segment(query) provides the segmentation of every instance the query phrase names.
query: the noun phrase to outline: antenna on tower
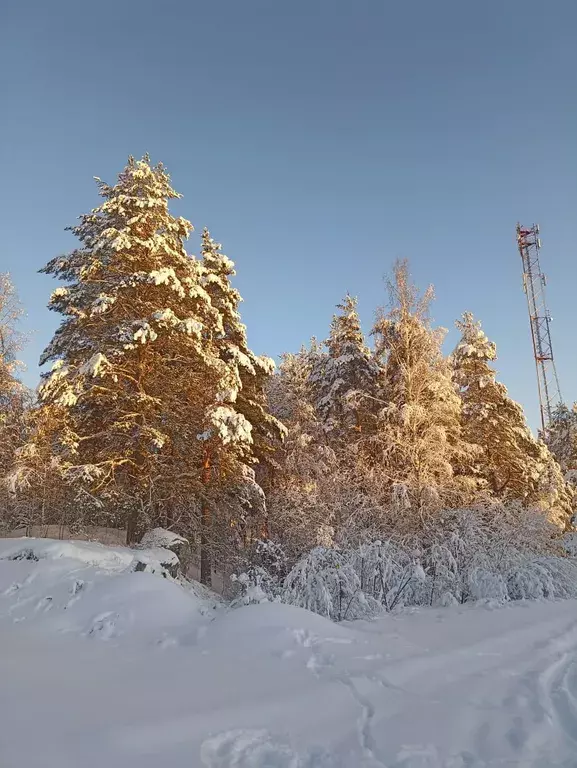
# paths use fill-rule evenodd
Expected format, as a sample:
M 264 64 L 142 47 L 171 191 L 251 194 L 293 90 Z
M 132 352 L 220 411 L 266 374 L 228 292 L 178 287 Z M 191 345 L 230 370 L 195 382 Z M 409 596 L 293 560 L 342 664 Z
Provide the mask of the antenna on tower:
M 523 284 L 527 299 L 534 356 L 536 365 L 542 432 L 544 437 L 556 405 L 562 402 L 558 377 L 554 360 L 550 328 L 551 317 L 547 307 L 545 294 L 546 276 L 541 272 L 539 255 L 541 246 L 539 225 L 534 225 L 530 228 L 525 228 L 518 224 L 516 228 L 518 249 L 523 263 Z

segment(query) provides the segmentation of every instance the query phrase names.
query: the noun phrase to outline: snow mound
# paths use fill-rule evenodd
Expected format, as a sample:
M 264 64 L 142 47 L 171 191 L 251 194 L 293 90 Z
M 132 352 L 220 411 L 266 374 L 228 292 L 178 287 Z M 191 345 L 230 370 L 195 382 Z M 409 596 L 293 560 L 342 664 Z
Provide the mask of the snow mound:
M 15 539 L 0 539 L 0 560 L 28 560 L 32 561 L 53 560 L 64 558 L 70 559 L 108 571 L 122 571 L 127 569 L 133 562 L 135 555 L 134 551 L 128 548 L 107 546 L 97 543 L 77 541 L 24 538 Z
M 82 541 L 20 538 L 0 540 L 0 560 L 28 560 L 33 561 L 66 559 L 79 561 L 105 571 L 120 572 L 125 570 L 146 571 L 164 576 L 176 575 L 179 563 L 178 555 L 157 543 L 148 547 L 140 546 L 136 549 L 125 547 L 112 547 L 93 542 Z
M 170 549 L 182 546 L 189 544 L 187 539 L 171 531 L 163 528 L 156 528 L 145 533 L 139 545 L 143 548 L 163 548 Z
M 178 566 L 178 558 L 173 552 L 159 547 L 141 550 L 119 547 L 108 547 L 97 543 L 35 539 L 0 540 L 0 623 L 42 624 L 53 630 L 107 640 L 125 638 L 145 642 L 172 644 L 171 638 L 193 632 L 205 623 L 215 610 L 216 603 L 191 585 L 174 581 L 166 569 Z

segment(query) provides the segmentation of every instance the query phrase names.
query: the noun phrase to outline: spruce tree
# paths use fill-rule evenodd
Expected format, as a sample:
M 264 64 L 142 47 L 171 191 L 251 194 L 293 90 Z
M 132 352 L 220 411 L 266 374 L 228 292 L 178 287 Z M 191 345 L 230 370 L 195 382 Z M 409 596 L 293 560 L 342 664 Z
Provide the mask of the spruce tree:
M 316 395 L 316 409 L 330 439 L 345 442 L 354 440 L 373 426 L 375 409 L 375 397 L 378 385 L 379 367 L 366 344 L 357 310 L 357 300 L 347 294 L 341 303 L 337 305 L 339 312 L 333 316 L 329 337 L 325 343 L 327 353 L 317 357 L 316 365 L 312 367 L 310 379 Z
M 533 492 L 540 473 L 539 460 L 539 448 L 526 423 L 521 406 L 509 397 L 505 386 L 496 381 L 495 372 L 490 364 L 496 359 L 496 345 L 488 340 L 480 325 L 470 313 L 464 313 L 462 319 L 455 324 L 461 333 L 461 338 L 452 355 L 455 379 L 463 402 L 462 419 L 464 436 L 482 448 L 475 467 L 479 476 L 484 478 L 492 494 L 498 497 L 508 496 L 524 499 Z
M 461 333 L 461 338 L 452 356 L 454 375 L 462 401 L 462 423 L 464 439 L 477 445 L 478 449 L 470 467 L 473 475 L 483 480 L 491 496 L 503 499 L 518 499 L 528 504 L 538 503 L 551 510 L 551 516 L 557 520 L 568 514 L 570 507 L 570 493 L 564 483 L 549 451 L 543 443 L 535 439 L 526 422 L 522 407 L 510 398 L 504 385 L 496 381 L 496 374 L 491 365 L 496 359 L 496 346 L 487 337 L 471 313 L 466 313 L 456 324 Z

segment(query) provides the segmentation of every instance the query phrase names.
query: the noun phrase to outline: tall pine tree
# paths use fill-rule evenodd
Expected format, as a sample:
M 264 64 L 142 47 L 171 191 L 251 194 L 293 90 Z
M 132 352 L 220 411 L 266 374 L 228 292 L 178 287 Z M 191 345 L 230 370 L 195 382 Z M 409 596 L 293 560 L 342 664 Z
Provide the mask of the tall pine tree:
M 237 289 L 232 286 L 230 280 L 236 274 L 233 261 L 223 254 L 221 244 L 214 241 L 205 227 L 202 238 L 202 260 L 203 270 L 202 283 L 211 299 L 212 305 L 220 315 L 222 330 L 214 340 L 218 348 L 221 359 L 235 368 L 239 375 L 235 383 L 235 398 L 236 408 L 252 424 L 253 456 L 260 463 L 266 463 L 274 450 L 273 445 L 286 432 L 280 421 L 270 413 L 266 394 L 267 382 L 274 372 L 276 363 L 269 357 L 255 354 L 248 346 L 246 326 L 242 323 L 239 308 L 242 299 Z
M 41 362 L 53 362 L 52 370 L 44 375 L 40 391 L 42 403 L 66 407 L 68 427 L 75 437 L 68 457 L 93 494 L 110 507 L 126 527 L 129 543 L 162 515 L 172 521 L 184 503 L 190 507 L 191 519 L 203 532 L 203 581 L 210 582 L 210 563 L 203 522 L 208 472 L 216 467 L 219 478 L 243 477 L 252 459 L 252 425 L 237 408 L 235 394 L 239 377 L 239 360 L 223 360 L 217 338 L 223 334 L 222 316 L 205 287 L 203 264 L 186 253 L 184 243 L 193 227 L 187 220 L 170 215 L 168 202 L 180 196 L 171 188 L 169 176 L 161 165 L 152 167 L 147 156 L 139 162 L 131 158 L 113 187 L 97 179 L 104 202 L 71 229 L 82 245 L 66 256 L 53 259 L 43 271 L 67 283 L 53 293 L 49 307 L 65 316 Z
M 202 284 L 210 298 L 213 308 L 218 312 L 219 321 L 212 339 L 221 360 L 235 372 L 230 391 L 225 395 L 235 404 L 235 408 L 251 425 L 252 442 L 250 459 L 247 463 L 243 483 L 234 482 L 228 495 L 230 512 L 229 524 L 239 530 L 244 544 L 256 535 L 268 535 L 268 526 L 264 494 L 258 482 L 259 478 L 249 465 L 252 461 L 260 474 L 272 459 L 275 447 L 283 438 L 286 431 L 282 423 L 270 413 L 266 393 L 267 382 L 274 372 L 275 364 L 271 358 L 256 355 L 248 346 L 246 328 L 241 320 L 239 305 L 242 299 L 237 289 L 232 286 L 231 279 L 235 274 L 234 262 L 222 253 L 222 246 L 212 238 L 209 231 L 205 227 L 202 237 Z

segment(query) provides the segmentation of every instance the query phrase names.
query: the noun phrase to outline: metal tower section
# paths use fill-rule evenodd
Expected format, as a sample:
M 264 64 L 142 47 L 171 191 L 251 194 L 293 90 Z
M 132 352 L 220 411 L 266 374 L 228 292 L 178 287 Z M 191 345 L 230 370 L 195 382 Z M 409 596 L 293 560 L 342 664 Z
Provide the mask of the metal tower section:
M 534 225 L 530 228 L 525 228 L 518 224 L 516 228 L 518 249 L 523 263 L 523 283 L 527 299 L 534 355 L 536 364 L 542 429 L 544 434 L 551 419 L 555 406 L 561 402 L 560 388 L 554 360 L 550 328 L 551 317 L 547 308 L 545 295 L 546 277 L 541 271 L 539 255 L 541 244 L 538 225 Z

